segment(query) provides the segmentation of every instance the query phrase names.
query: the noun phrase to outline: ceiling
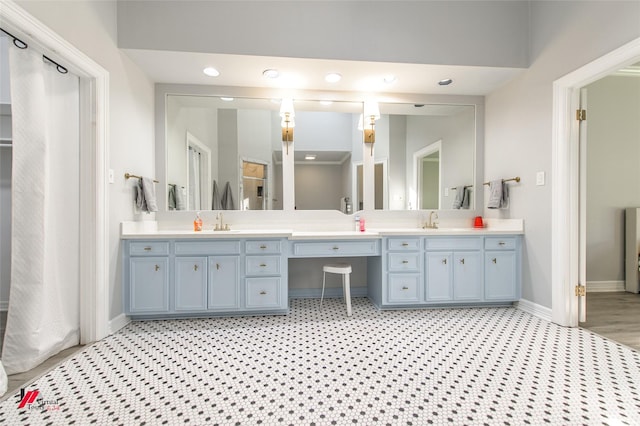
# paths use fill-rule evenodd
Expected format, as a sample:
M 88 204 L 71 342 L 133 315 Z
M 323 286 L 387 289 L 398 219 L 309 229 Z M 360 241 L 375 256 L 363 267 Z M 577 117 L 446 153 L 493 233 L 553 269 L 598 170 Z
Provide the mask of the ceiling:
M 523 72 L 523 68 L 512 68 L 415 64 L 273 57 L 134 49 L 122 49 L 155 83 L 188 84 L 278 89 L 290 97 L 295 97 L 295 91 L 339 91 L 360 93 L 366 95 L 381 95 L 387 93 L 485 96 Z M 343 79 L 336 83 L 329 83 L 324 80 L 326 73 L 340 73 Z M 281 74 L 276 80 L 262 76 L 265 69 L 277 69 Z M 206 76 L 202 70 L 207 67 L 215 67 L 221 74 L 217 77 Z M 393 75 L 397 78 L 391 84 L 384 83 L 384 76 Z M 437 83 L 444 79 L 452 79 L 454 83 L 443 87 Z

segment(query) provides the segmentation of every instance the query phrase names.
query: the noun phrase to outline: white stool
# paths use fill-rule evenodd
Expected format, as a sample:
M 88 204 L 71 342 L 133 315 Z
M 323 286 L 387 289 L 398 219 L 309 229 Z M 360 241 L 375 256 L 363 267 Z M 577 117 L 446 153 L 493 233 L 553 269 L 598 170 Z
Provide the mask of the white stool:
M 350 298 L 350 273 L 352 272 L 352 268 L 350 264 L 345 264 L 342 263 L 338 264 L 328 264 L 323 266 L 323 282 L 321 299 L 320 306 L 320 310 L 322 307 L 322 303 L 325 289 L 326 273 L 342 274 L 343 294 L 347 307 L 347 315 L 350 316 L 352 315 L 351 303 Z

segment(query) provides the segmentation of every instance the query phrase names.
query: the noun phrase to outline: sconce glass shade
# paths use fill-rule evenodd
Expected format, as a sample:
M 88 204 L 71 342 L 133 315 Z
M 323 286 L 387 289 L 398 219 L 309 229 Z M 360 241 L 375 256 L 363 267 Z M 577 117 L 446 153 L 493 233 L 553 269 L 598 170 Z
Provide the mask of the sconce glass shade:
M 294 107 L 293 106 L 293 100 L 290 98 L 284 98 L 281 102 L 280 112 L 280 116 L 284 118 L 288 114 L 289 118 L 293 118 L 295 115 Z

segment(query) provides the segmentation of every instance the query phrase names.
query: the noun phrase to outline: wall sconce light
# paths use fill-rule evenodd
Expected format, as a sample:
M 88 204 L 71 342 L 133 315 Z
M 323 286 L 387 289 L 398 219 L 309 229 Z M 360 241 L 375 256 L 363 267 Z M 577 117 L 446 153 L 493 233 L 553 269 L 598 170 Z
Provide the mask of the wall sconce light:
M 288 152 L 289 143 L 293 141 L 293 129 L 295 126 L 294 118 L 295 114 L 293 106 L 293 100 L 290 98 L 286 98 L 281 101 L 280 115 L 282 119 L 281 125 L 282 129 L 282 141 L 287 143 L 287 156 Z
M 358 128 L 363 131 L 363 142 L 371 144 L 371 155 L 373 155 L 373 145 L 375 142 L 375 121 L 380 118 L 380 113 L 378 103 L 369 101 L 364 103 L 363 115 L 360 118 L 359 126 Z

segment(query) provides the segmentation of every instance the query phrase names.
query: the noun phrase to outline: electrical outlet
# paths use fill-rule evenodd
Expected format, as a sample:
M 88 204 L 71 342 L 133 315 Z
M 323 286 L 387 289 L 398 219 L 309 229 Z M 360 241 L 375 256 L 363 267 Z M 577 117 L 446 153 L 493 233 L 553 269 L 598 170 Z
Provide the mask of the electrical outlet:
M 545 185 L 545 172 L 541 171 L 542 172 L 537 172 L 536 177 L 536 184 L 537 186 L 541 186 Z

